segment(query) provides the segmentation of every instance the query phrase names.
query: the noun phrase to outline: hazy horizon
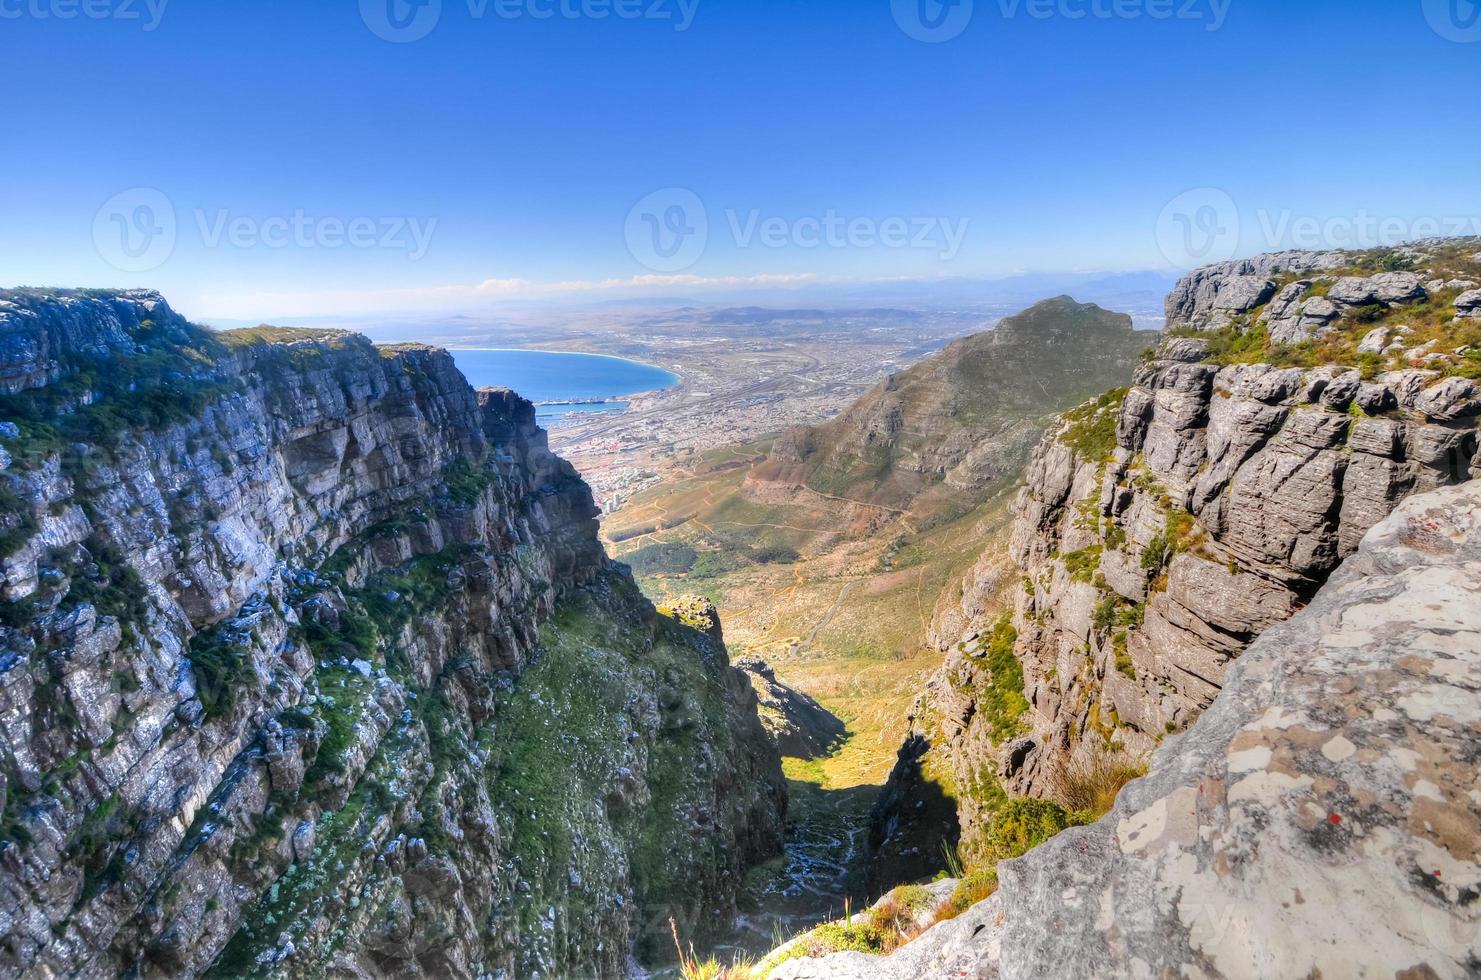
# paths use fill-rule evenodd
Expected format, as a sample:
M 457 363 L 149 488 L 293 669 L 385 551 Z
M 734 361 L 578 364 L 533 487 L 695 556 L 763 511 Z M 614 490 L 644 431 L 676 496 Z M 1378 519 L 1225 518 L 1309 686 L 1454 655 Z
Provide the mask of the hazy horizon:
M 1444 122 L 1468 118 L 1479 30 L 1436 5 L 1242 0 L 955 0 L 822 0 L 804 5 L 756 0 L 372 0 L 303 6 L 275 0 L 246 6 L 31 0 L 1 10 L 11 77 L 31 82 L 8 108 L 12 149 L 0 163 L 1 258 L 7 283 L 43 286 L 154 286 L 198 318 L 259 321 L 382 313 L 443 314 L 518 305 L 679 296 L 714 302 L 865 293 L 877 287 L 949 292 L 955 283 L 1031 275 L 1174 273 L 1208 261 L 1283 247 L 1358 246 L 1481 230 L 1481 192 L 1473 178 L 1481 131 Z

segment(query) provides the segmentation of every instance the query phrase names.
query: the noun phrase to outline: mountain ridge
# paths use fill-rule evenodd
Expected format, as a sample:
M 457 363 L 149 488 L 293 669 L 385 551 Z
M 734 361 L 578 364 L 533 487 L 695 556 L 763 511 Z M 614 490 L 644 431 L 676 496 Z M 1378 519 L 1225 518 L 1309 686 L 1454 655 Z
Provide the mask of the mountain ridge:
M 1072 404 L 1102 389 L 1105 372 L 1132 365 L 1157 335 L 1133 330 L 1132 319 L 1061 295 L 1001 321 L 993 330 L 957 339 L 939 353 L 886 379 L 834 420 L 813 427 L 788 430 L 772 449 L 770 465 L 757 472 L 760 479 L 795 483 L 811 490 L 892 509 L 916 509 L 921 497 L 929 497 L 925 510 L 950 509 L 950 494 L 977 492 L 1012 466 L 1004 452 L 982 452 L 984 443 L 1017 445 L 1031 437 L 1033 420 L 1063 404 Z M 1068 355 L 1096 344 L 1105 361 L 1092 367 Z

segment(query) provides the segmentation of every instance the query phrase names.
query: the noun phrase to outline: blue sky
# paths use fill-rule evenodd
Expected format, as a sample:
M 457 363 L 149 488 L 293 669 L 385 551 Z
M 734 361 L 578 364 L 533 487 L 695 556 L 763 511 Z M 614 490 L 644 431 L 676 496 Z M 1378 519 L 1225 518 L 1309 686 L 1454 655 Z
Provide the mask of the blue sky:
M 440 11 L 385 0 L 0 0 L 0 63 L 6 76 L 5 151 L 0 154 L 0 264 L 6 284 L 158 286 L 191 315 L 248 319 L 392 309 L 457 309 L 510 299 L 702 292 L 714 285 L 1007 275 L 1022 271 L 1154 269 L 1284 245 L 1295 228 L 1307 239 L 1461 230 L 1481 219 L 1481 128 L 1475 125 L 1474 95 L 1481 77 L 1481 31 L 1468 0 L 985 0 L 944 12 L 950 40 L 923 43 L 916 0 L 718 0 L 441 0 Z M 398 44 L 381 39 L 389 2 L 410 20 L 438 14 L 425 38 Z M 667 17 L 588 16 L 617 4 L 651 9 Z M 1224 233 L 1223 241 L 1182 254 L 1179 237 Z M 691 245 L 669 256 L 659 241 Z

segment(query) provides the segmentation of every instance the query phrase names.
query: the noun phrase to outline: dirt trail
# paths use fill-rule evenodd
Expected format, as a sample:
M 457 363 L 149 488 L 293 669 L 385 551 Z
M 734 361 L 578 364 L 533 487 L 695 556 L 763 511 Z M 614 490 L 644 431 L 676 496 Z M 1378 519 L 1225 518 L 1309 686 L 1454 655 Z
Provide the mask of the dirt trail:
M 733 938 L 716 949 L 720 953 L 738 950 L 752 956 L 761 955 L 787 939 L 842 914 L 846 902 L 857 908 L 867 904 L 863 886 L 862 865 L 869 812 L 880 787 L 864 786 L 828 791 L 815 783 L 792 780 L 790 784 L 792 796 L 784 856 L 753 873 Z

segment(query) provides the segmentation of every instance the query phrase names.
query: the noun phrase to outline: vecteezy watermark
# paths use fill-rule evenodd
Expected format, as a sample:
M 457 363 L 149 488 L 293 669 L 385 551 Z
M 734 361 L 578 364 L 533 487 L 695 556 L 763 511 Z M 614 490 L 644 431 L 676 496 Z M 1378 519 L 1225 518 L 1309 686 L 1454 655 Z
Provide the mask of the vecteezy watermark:
M 92 231 L 94 244 L 100 256 L 117 270 L 127 273 L 140 273 L 161 267 L 174 253 L 177 237 L 177 220 L 174 206 L 166 195 L 154 188 L 134 188 L 119 193 L 108 200 L 95 214 Z
M 1481 42 L 1481 3 L 1476 0 L 1421 0 L 1424 14 L 1432 30 L 1444 39 L 1458 43 L 1472 43 Z
M 1159 214 L 1155 227 L 1155 235 L 1159 251 L 1174 267 L 1186 270 L 1231 259 L 1238 253 L 1241 236 L 1240 215 L 1234 200 L 1227 192 L 1214 188 L 1200 188 L 1185 192 L 1168 203 Z
M 1158 217 L 1154 231 L 1159 251 L 1173 267 L 1188 270 L 1233 259 L 1240 252 L 1308 251 L 1328 249 L 1365 250 L 1433 238 L 1481 237 L 1481 214 L 1440 216 L 1382 215 L 1361 209 L 1349 214 L 1311 215 L 1290 210 L 1256 209 L 1242 213 L 1230 193 L 1217 188 L 1207 187 L 1184 192 L 1165 205 Z
M 1233 0 L 994 0 L 1001 19 L 1010 20 L 1024 17 L 1037 20 L 1145 20 L 1199 22 L 1209 31 L 1217 31 L 1225 25 Z M 912 39 L 929 43 L 941 43 L 961 36 L 973 19 L 974 0 L 891 0 L 892 13 L 899 28 Z M 1465 3 L 1469 0 L 1445 0 L 1449 2 Z
M 708 213 L 701 199 L 693 191 L 680 188 L 666 188 L 647 195 L 630 209 L 625 224 L 625 235 L 629 251 L 639 263 L 656 272 L 669 273 L 679 272 L 694 266 L 703 255 L 708 244 L 709 228 Z
M 350 218 L 311 215 L 299 208 L 290 214 L 263 218 L 233 214 L 228 208 L 210 211 L 195 209 L 193 214 L 202 245 L 212 249 L 226 245 L 233 248 L 376 249 L 405 252 L 409 261 L 418 261 L 426 255 L 438 222 L 437 218 L 359 216 Z
M 1233 0 L 996 0 L 1000 11 L 1006 20 L 1022 16 L 1040 20 L 1058 19 L 1071 20 L 1143 20 L 1197 22 L 1202 23 L 1207 31 L 1219 31 L 1226 22 Z
M 687 31 L 697 16 L 700 0 L 463 0 L 469 18 L 476 21 L 488 19 L 546 21 L 555 19 L 570 20 L 639 20 L 669 22 L 677 32 Z M 378 38 L 395 43 L 410 43 L 427 37 L 437 26 L 442 16 L 444 0 L 359 0 L 361 19 Z
M 1336 248 L 1362 250 L 1433 238 L 1481 237 L 1481 216 L 1383 216 L 1360 210 L 1353 214 L 1318 217 L 1298 214 L 1288 209 L 1276 212 L 1262 209 L 1255 212 L 1262 246 L 1267 250 L 1290 248 L 1305 250 Z
M 138 22 L 144 31 L 154 31 L 160 26 L 169 0 L 0 0 L 0 20 L 71 20 L 82 19 L 100 21 Z
M 200 246 L 207 249 L 227 248 L 244 249 L 378 249 L 405 253 L 407 261 L 419 261 L 427 254 L 439 220 L 435 218 L 368 216 L 346 217 L 313 215 L 301 209 L 285 214 L 265 216 L 239 214 L 225 208 L 212 209 L 196 208 L 190 212 Z M 112 266 L 127 273 L 142 273 L 158 268 L 170 259 L 178 243 L 180 224 L 175 206 L 165 194 L 154 188 L 132 188 L 111 198 L 96 212 L 91 233 L 99 255 Z
M 927 43 L 941 43 L 952 40 L 961 35 L 970 23 L 973 15 L 973 0 L 891 0 L 892 12 L 897 25 L 908 36 L 915 40 Z
M 735 248 L 798 249 L 916 249 L 934 251 L 941 261 L 951 261 L 959 254 L 971 219 L 928 216 L 879 218 L 863 216 L 850 217 L 830 208 L 820 214 L 797 217 L 768 216 L 759 209 L 742 210 L 725 209 L 723 227 Z M 670 187 L 646 196 L 629 211 L 624 228 L 629 251 L 640 264 L 656 272 L 675 273 L 691 268 L 701 259 L 709 243 L 711 223 L 705 203 L 691 190 Z
M 376 36 L 393 43 L 409 43 L 423 39 L 434 30 L 440 20 L 442 12 L 442 0 L 360 0 L 359 6 L 362 21 Z
M 879 219 L 868 217 L 848 217 L 830 209 L 819 215 L 796 218 L 764 217 L 758 209 L 752 209 L 743 216 L 735 210 L 726 210 L 727 225 L 738 247 L 748 248 L 754 243 L 769 249 L 788 248 L 918 249 L 935 252 L 941 261 L 952 261 L 959 253 L 969 227 L 970 218 L 954 219 L 940 216 L 890 217 Z

